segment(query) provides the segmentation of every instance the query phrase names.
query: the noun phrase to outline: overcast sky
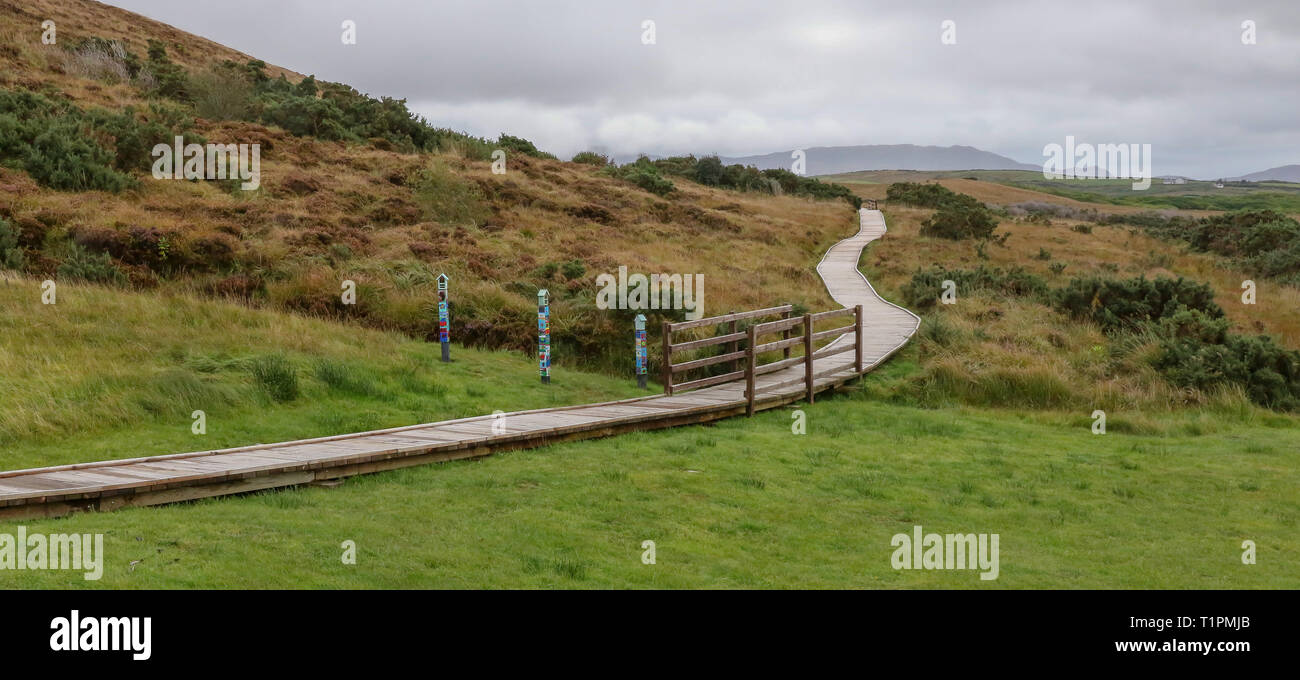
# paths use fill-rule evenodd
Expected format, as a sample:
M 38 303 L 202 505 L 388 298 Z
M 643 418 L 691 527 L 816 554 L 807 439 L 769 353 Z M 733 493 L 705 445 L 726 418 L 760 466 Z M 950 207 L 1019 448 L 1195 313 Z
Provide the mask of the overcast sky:
M 1043 146 L 1072 135 L 1084 143 L 1152 143 L 1155 173 L 1215 178 L 1300 162 L 1300 0 L 1217 2 L 1185 0 L 1066 2 L 1037 0 L 842 2 L 807 0 L 568 1 L 517 0 L 224 0 L 217 2 L 109 0 L 118 5 L 298 72 L 348 84 L 372 95 L 401 97 L 434 124 L 494 138 L 501 132 L 523 136 L 564 158 L 588 147 L 622 155 L 639 152 L 742 155 L 816 146 L 902 143 L 974 146 L 1030 163 L 1043 163 Z M 343 20 L 356 21 L 356 45 L 341 43 Z M 956 24 L 956 45 L 941 44 L 943 21 Z M 1255 21 L 1257 44 L 1242 44 L 1245 20 Z M 644 20 L 655 21 L 655 44 L 643 44 Z

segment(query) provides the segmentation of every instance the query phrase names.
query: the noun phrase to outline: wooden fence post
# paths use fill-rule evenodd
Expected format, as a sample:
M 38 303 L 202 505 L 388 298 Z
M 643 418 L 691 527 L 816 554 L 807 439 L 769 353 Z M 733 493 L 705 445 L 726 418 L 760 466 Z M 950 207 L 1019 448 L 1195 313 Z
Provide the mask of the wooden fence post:
M 662 326 L 662 345 L 663 349 L 662 360 L 662 379 L 665 395 L 672 396 L 671 344 L 670 342 L 671 338 L 670 323 L 665 321 Z
M 788 340 L 791 336 L 791 329 L 787 328 L 782 331 L 782 340 Z M 791 356 L 791 348 L 787 346 L 783 350 L 783 359 L 789 359 Z M 782 320 L 788 320 L 792 313 L 789 309 L 782 313 Z
M 747 403 L 746 412 L 747 416 L 752 416 L 754 412 L 756 355 L 754 351 L 756 335 L 756 327 L 751 325 L 748 330 L 747 344 L 746 375 L 746 393 Z
M 726 351 L 728 353 L 733 353 L 739 350 L 739 341 L 734 341 L 727 344 Z M 735 334 L 738 329 L 738 322 L 734 320 L 730 322 L 729 331 L 730 334 Z M 739 365 L 739 360 L 732 360 L 730 363 L 730 372 L 736 372 Z M 727 313 L 729 314 L 734 313 L 734 309 Z
M 863 339 L 864 335 L 863 322 L 863 306 L 859 304 L 855 306 L 855 371 L 860 375 L 863 371 Z
M 805 347 L 805 380 L 807 396 L 807 400 L 810 405 L 814 402 L 814 381 L 813 377 L 814 373 L 814 360 L 813 356 L 814 350 L 812 322 L 812 314 L 805 314 L 803 318 L 804 345 Z

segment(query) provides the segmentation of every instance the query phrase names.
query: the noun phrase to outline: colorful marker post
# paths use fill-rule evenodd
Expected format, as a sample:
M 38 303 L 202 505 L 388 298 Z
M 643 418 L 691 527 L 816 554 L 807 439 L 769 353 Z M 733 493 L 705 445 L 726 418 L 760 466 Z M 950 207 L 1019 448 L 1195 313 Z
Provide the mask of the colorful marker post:
M 551 351 L 549 317 L 549 293 L 547 289 L 540 289 L 538 293 L 538 338 L 539 346 L 538 350 L 539 370 L 542 384 L 549 384 L 550 380 Z
M 448 278 L 445 273 L 439 275 L 437 279 L 439 325 L 439 338 L 441 346 L 441 357 L 443 362 L 449 362 L 449 322 L 448 299 Z
M 638 387 L 642 389 L 646 388 L 647 384 L 647 359 L 646 336 L 646 318 L 644 314 L 638 314 L 635 318 L 635 366 L 638 383 Z

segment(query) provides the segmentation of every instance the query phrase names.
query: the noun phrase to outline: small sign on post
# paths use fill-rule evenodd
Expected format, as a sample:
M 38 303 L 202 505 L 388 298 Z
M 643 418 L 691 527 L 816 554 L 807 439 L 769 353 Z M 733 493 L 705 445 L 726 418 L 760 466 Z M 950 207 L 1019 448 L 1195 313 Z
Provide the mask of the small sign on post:
M 635 318 L 635 366 L 638 383 L 638 387 L 642 389 L 646 388 L 647 384 L 647 359 L 646 336 L 646 318 L 644 314 L 638 314 Z
M 550 340 L 549 313 L 549 291 L 545 289 L 540 289 L 537 294 L 538 302 L 538 338 L 539 346 L 538 350 L 539 370 L 542 384 L 549 384 L 550 378 L 551 351 Z
M 449 362 L 449 322 L 448 299 L 448 276 L 444 273 L 437 277 L 438 310 L 439 322 L 439 338 L 441 346 L 441 358 L 443 362 Z

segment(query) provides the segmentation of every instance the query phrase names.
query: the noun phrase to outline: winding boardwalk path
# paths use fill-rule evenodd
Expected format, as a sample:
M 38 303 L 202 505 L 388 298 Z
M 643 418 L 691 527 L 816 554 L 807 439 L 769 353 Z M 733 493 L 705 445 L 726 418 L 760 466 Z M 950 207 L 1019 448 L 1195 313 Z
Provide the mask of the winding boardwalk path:
M 483 416 L 360 433 L 219 450 L 0 472 L 0 519 L 55 516 L 86 510 L 110 510 L 128 506 L 151 505 L 309 483 L 328 483 L 348 476 L 428 463 L 483 456 L 499 451 L 697 423 L 746 413 L 743 380 L 678 394 L 510 413 L 499 419 Z M 859 233 L 831 246 L 816 269 L 834 300 L 843 306 L 863 305 L 863 372 L 870 371 L 903 347 L 916 331 L 920 320 L 913 313 L 882 299 L 856 267 L 863 247 L 887 231 L 880 211 L 862 209 Z M 797 366 L 757 377 L 755 410 L 773 408 L 805 398 L 804 385 L 773 388 L 803 375 L 804 367 Z M 815 360 L 816 373 L 831 372 L 814 384 L 815 391 L 829 389 L 857 377 L 850 351 Z M 851 333 L 830 343 L 853 342 Z

